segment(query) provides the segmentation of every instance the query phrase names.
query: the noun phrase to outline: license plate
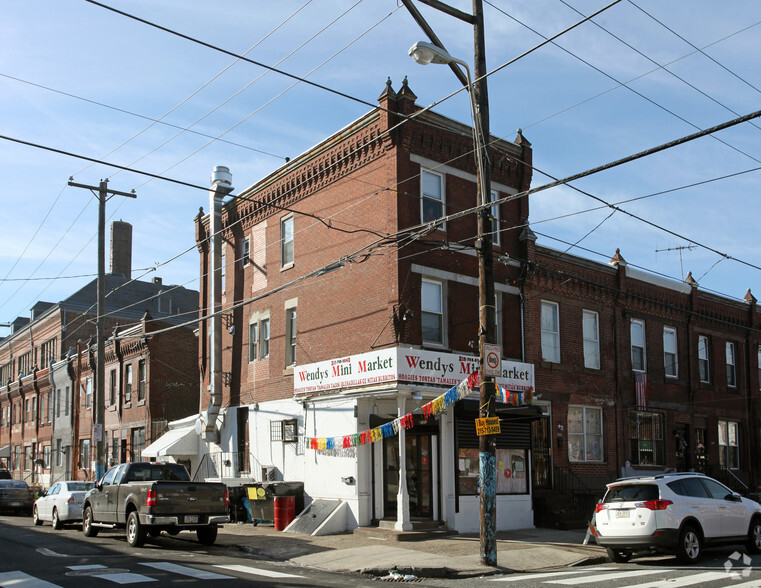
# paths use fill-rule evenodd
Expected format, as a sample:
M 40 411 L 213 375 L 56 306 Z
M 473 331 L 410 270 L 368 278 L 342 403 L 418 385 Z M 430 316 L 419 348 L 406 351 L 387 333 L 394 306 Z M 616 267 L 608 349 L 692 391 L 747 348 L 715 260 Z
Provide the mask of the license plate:
M 616 513 L 616 518 L 629 518 L 629 511 L 627 510 L 617 510 Z
M 23 504 L 22 503 L 17 501 L 13 501 L 12 503 L 11 501 L 11 507 L 19 507 Z
M 184 518 L 184 522 L 187 523 L 198 523 L 199 519 L 198 515 L 186 515 Z

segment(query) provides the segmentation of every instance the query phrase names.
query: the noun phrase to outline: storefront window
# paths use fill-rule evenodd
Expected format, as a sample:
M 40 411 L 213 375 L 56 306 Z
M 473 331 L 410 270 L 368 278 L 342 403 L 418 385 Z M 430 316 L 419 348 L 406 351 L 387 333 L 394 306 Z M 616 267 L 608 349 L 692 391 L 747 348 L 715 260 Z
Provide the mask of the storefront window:
M 527 470 L 527 451 L 523 449 L 498 449 L 496 451 L 497 494 L 524 494 L 528 493 Z M 479 450 L 460 448 L 458 453 L 459 495 L 477 495 L 479 491 Z

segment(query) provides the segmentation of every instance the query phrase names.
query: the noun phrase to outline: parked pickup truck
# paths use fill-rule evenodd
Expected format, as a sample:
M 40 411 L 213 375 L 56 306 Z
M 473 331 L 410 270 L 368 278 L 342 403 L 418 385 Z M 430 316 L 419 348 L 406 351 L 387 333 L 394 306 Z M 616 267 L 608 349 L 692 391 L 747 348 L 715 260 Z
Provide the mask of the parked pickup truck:
M 157 536 L 164 530 L 173 536 L 183 530 L 195 530 L 199 543 L 212 545 L 217 537 L 218 525 L 229 521 L 228 509 L 229 497 L 225 483 L 192 482 L 185 467 L 174 463 L 136 462 L 117 465 L 111 468 L 85 496 L 83 504 L 83 531 L 85 536 L 94 538 L 102 528 L 114 529 L 125 528 L 128 544 L 138 547 L 145 543 L 146 535 Z

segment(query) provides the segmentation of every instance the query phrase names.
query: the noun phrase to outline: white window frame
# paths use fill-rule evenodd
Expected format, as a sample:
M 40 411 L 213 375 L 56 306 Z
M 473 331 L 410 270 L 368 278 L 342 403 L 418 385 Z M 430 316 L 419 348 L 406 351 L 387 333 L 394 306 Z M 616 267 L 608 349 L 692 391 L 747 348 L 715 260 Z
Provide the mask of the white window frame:
M 709 337 L 705 335 L 698 335 L 698 357 L 699 381 L 703 383 L 711 383 L 711 365 L 710 356 L 711 342 Z M 705 366 L 705 370 L 701 370 L 701 365 Z M 705 376 L 703 375 L 702 371 L 705 371 Z
M 285 365 L 286 369 L 292 368 L 296 363 L 297 352 L 298 314 L 298 302 L 296 298 L 285 302 Z
M 737 388 L 738 381 L 737 380 L 737 347 L 735 343 L 727 340 L 725 347 L 726 353 L 726 362 L 727 384 L 728 388 Z
M 490 211 L 491 216 L 492 244 L 499 246 L 501 242 L 500 238 L 501 234 L 500 227 L 501 226 L 500 219 L 500 212 L 499 205 L 492 204 Z M 492 190 L 490 193 L 490 202 L 495 202 L 499 197 L 497 191 Z
M 445 190 L 445 175 L 425 168 L 421 168 L 420 179 L 420 194 L 421 198 L 420 211 L 420 217 L 422 223 L 432 222 L 445 216 L 446 203 Z M 438 178 L 439 190 L 440 191 L 438 197 L 434 194 L 427 193 L 426 186 L 426 177 Z M 425 212 L 425 206 L 426 202 L 431 202 L 436 204 L 440 209 L 440 215 L 431 218 L 427 218 Z M 445 226 L 443 223 L 437 227 L 444 230 Z
M 293 213 L 280 218 L 280 238 L 281 268 L 288 268 L 294 265 L 295 257 L 294 235 L 295 231 L 294 217 Z
M 739 469 L 740 465 L 739 460 L 740 456 L 739 451 L 739 422 L 719 420 L 718 425 L 719 464 L 719 466 L 729 469 Z
M 559 318 L 559 304 L 551 301 L 541 300 L 541 338 L 542 360 L 546 362 L 555 363 L 560 363 L 561 358 L 560 349 Z M 550 317 L 545 313 L 551 313 Z
M 583 347 L 585 368 L 600 370 L 600 364 L 599 323 L 599 312 L 584 309 L 582 313 Z
M 260 320 L 259 325 L 259 359 L 264 359 L 269 357 L 270 343 L 270 323 L 269 314 Z
M 631 354 L 632 370 L 637 371 L 646 372 L 647 363 L 646 348 L 646 340 L 645 321 L 638 319 L 631 319 L 630 328 L 630 338 Z M 635 360 L 635 350 L 638 350 L 641 349 L 641 364 Z M 641 341 L 636 334 L 637 329 L 641 334 Z
M 445 302 L 445 287 L 442 281 L 425 278 L 421 278 L 421 337 L 424 344 L 444 346 L 446 341 L 445 327 L 446 323 Z M 423 317 L 427 316 L 438 317 L 439 325 L 439 339 L 426 338 L 426 334 L 431 331 L 422 325 Z M 426 287 L 426 285 L 438 289 L 438 300 L 435 300 L 435 296 L 429 298 L 425 294 L 425 292 L 431 293 L 433 291 Z M 436 306 L 435 302 L 438 302 L 438 309 Z M 434 302 L 434 304 L 429 303 Z
M 242 238 L 241 247 L 241 263 L 242 267 L 247 267 L 251 262 L 251 258 L 250 245 L 251 243 L 250 236 L 246 236 Z
M 663 327 L 663 334 L 664 362 L 665 377 L 669 378 L 678 378 L 679 371 L 678 368 L 678 354 L 677 331 L 675 327 Z M 670 371 L 670 367 L 673 369 Z
M 577 463 L 594 462 L 604 462 L 604 433 L 603 412 L 601 407 L 577 405 L 569 405 L 567 418 L 568 444 L 569 461 Z M 598 414 L 599 431 L 590 431 L 588 414 L 594 413 Z M 575 448 L 573 444 L 580 444 L 580 448 Z M 581 423 L 577 420 L 581 416 Z

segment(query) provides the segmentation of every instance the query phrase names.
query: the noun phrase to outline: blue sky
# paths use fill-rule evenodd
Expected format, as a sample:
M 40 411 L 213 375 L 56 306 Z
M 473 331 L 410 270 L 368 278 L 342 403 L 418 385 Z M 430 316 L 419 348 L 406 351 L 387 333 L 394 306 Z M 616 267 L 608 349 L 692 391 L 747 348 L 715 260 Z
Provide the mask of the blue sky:
M 369 110 L 366 105 L 246 63 L 81 0 L 5 0 L 0 28 L 0 135 L 206 187 L 214 165 L 228 165 L 240 191 Z M 761 3 L 751 0 L 718 3 L 705 0 L 622 0 L 595 18 L 489 76 L 491 134 L 513 140 L 519 127 L 534 147 L 534 187 L 590 169 L 761 109 Z M 761 118 L 577 181 L 567 185 L 531 196 L 531 221 L 540 243 L 579 255 L 605 263 L 619 247 L 628 264 L 680 280 L 690 271 L 704 289 L 740 300 L 748 288 L 761 294 L 757 206 L 761 163 Z M 37 300 L 58 302 L 95 277 L 97 257 L 97 202 L 89 191 L 66 186 L 69 177 L 89 186 L 109 177 L 111 189 L 137 192 L 137 200 L 114 197 L 108 204 L 108 219 L 133 223 L 133 275 L 198 289 L 199 272 L 193 221 L 200 207 L 208 209 L 207 192 L 1 139 L 3 229 L 0 233 L 0 324 L 26 315 Z M 397 0 L 300 0 L 276 2 L 228 0 L 105 0 L 108 5 L 234 53 L 273 66 L 374 105 L 389 76 L 397 91 L 405 75 L 423 107 L 457 90 L 457 78 L 445 67 L 415 65 L 406 52 L 415 41 L 427 39 Z M 490 72 L 519 56 L 609 3 L 589 0 L 490 1 L 486 3 L 487 67 Z M 422 5 L 418 6 L 452 55 L 472 63 L 472 27 Z M 437 106 L 435 110 L 462 122 L 470 120 L 467 98 L 463 92 Z M 469 12 L 470 1 L 451 1 L 452 5 Z M 623 209 L 615 212 L 587 194 Z

